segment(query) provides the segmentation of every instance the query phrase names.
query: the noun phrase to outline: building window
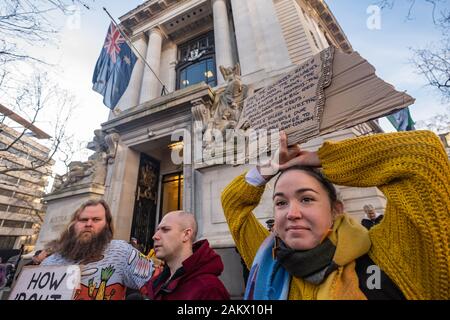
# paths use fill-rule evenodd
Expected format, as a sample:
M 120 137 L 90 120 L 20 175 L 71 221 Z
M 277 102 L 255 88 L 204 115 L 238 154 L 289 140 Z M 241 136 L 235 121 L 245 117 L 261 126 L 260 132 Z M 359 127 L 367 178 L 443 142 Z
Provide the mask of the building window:
M 187 67 L 180 72 L 179 80 L 179 89 L 182 89 L 191 85 L 199 83 L 203 81 L 212 87 L 216 86 L 215 65 L 213 58 L 209 58 L 200 61 Z
M 183 177 L 182 173 L 177 173 L 164 176 L 162 181 L 161 208 L 161 219 L 166 214 L 171 211 L 182 210 L 183 194 Z
M 0 236 L 0 248 L 5 249 L 13 249 L 15 244 L 16 240 L 17 237 L 13 236 Z M 5 260 L 4 262 L 6 262 Z
M 214 38 L 214 34 L 211 30 L 210 32 L 187 42 L 179 46 L 178 52 L 177 77 L 177 89 L 182 89 L 194 84 L 199 83 L 203 81 L 207 84 L 212 87 L 216 86 L 217 82 L 215 59 Z
M 24 228 L 27 229 L 32 229 L 33 227 L 33 223 L 31 222 L 25 222 Z
M 14 193 L 12 191 L 8 190 L 6 190 L 0 189 L 0 195 L 3 196 L 8 197 L 8 198 L 13 196 Z
M 18 228 L 22 229 L 24 227 L 24 223 L 23 221 L 9 220 L 4 220 L 3 225 L 3 227 L 10 228 Z
M 4 174 L 0 174 L 0 179 L 4 181 L 4 182 L 8 182 L 12 184 L 17 185 L 19 183 L 19 179 L 14 177 L 7 176 Z
M 32 209 L 28 208 L 23 208 L 15 206 L 3 204 L 0 204 L 0 211 L 8 212 L 10 213 L 29 214 L 33 214 L 33 213 Z

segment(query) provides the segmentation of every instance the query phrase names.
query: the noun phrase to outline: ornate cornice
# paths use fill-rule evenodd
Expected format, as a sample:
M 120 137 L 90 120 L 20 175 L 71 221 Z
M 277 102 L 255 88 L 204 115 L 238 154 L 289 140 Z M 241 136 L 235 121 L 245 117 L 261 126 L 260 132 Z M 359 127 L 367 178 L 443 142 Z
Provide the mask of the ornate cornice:
M 324 0 L 308 0 L 304 2 L 318 15 L 316 16 L 320 19 L 319 24 L 324 28 L 328 35 L 331 41 L 336 42 L 333 44 L 347 53 L 352 53 L 353 49 L 343 30 L 327 5 Z
M 135 27 L 142 23 L 147 21 L 159 15 L 167 10 L 173 6 L 188 0 L 149 0 L 140 5 L 126 14 L 120 17 L 119 19 L 121 23 L 126 29 L 131 30 Z

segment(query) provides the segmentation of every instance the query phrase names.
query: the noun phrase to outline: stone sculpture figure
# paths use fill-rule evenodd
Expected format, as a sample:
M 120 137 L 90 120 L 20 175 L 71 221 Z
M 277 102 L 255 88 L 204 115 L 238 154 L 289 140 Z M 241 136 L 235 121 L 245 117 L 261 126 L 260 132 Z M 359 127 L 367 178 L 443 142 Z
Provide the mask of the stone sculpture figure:
M 203 148 L 211 148 L 214 144 L 214 140 L 213 136 L 217 135 L 217 131 L 219 131 L 223 139 L 227 140 L 229 135 L 238 123 L 244 104 L 244 100 L 249 96 L 250 92 L 249 87 L 242 83 L 241 76 L 240 65 L 237 64 L 233 67 L 226 67 L 220 66 L 219 68 L 226 82 L 226 86 L 217 90 L 215 95 L 214 102 L 211 104 L 203 99 L 199 99 L 192 101 L 193 106 L 192 111 L 198 130 L 206 134 L 203 144 Z
M 219 93 L 213 107 L 214 112 L 213 119 L 213 128 L 218 130 L 225 134 L 226 129 L 234 129 L 237 124 L 243 108 L 244 101 L 248 95 L 249 87 L 241 82 L 240 65 L 236 64 L 235 66 L 226 68 L 221 65 L 219 68 L 224 78 L 227 82 L 227 84 L 223 92 Z
M 78 161 L 74 161 L 69 164 L 68 172 L 64 175 L 56 177 L 53 188 L 53 192 L 72 186 L 90 184 L 95 184 L 104 185 L 107 171 L 107 165 L 112 163 L 114 161 L 119 135 L 115 133 L 107 135 L 106 133 L 99 129 L 94 131 L 94 138 L 88 145 L 88 149 L 95 151 L 85 162 Z
M 89 149 L 96 152 L 88 159 L 91 160 L 104 158 L 106 162 L 105 164 L 112 163 L 113 159 L 114 159 L 117 147 L 117 144 L 119 137 L 118 133 L 107 134 L 103 131 L 99 129 L 94 130 L 94 136 L 93 140 L 88 145 Z

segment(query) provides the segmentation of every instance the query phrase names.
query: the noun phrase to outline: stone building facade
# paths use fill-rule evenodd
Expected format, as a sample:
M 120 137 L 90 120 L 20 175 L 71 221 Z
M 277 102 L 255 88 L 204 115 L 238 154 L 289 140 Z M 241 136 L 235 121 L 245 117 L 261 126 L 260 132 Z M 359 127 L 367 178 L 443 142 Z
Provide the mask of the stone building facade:
M 103 196 L 111 206 L 116 227 L 116 238 L 127 240 L 134 235 L 148 250 L 152 245 L 152 236 L 163 215 L 172 210 L 181 209 L 195 213 L 199 226 L 199 238 L 206 238 L 221 255 L 225 264 L 225 271 L 222 277 L 233 298 L 242 296 L 244 289 L 241 264 L 222 212 L 220 200 L 221 191 L 234 177 L 248 169 L 248 165 L 230 165 L 207 160 L 203 155 L 205 143 L 190 143 L 187 137 L 194 139 L 209 124 L 233 127 L 228 117 L 216 118 L 221 97 L 228 93 L 236 99 L 235 90 L 249 89 L 248 94 L 268 85 L 306 59 L 331 45 L 349 53 L 352 48 L 343 31 L 323 0 L 153 0 L 145 2 L 120 18 L 121 24 L 127 31 L 135 48 L 145 57 L 152 70 L 139 60 L 134 68 L 129 86 L 108 121 L 101 125 L 105 136 L 114 135 L 113 157 L 105 163 L 107 170 L 104 185 L 93 191 L 86 186 L 63 190 L 48 196 L 49 206 L 68 201 L 79 204 L 80 197 Z M 339 191 L 347 211 L 358 219 L 362 217 L 364 204 L 371 203 L 379 210 L 383 209 L 386 200 L 376 188 L 359 189 L 340 187 Z M 318 149 L 325 139 L 337 140 L 382 131 L 376 122 L 369 122 L 350 129 L 319 137 L 302 146 L 311 150 Z M 255 212 L 262 223 L 273 216 L 270 195 L 272 186 L 270 182 L 265 196 Z M 65 215 L 55 209 L 48 216 Z M 173 161 L 181 152 L 183 161 Z M 162 96 L 163 84 L 169 93 Z M 178 141 L 183 132 L 183 142 Z

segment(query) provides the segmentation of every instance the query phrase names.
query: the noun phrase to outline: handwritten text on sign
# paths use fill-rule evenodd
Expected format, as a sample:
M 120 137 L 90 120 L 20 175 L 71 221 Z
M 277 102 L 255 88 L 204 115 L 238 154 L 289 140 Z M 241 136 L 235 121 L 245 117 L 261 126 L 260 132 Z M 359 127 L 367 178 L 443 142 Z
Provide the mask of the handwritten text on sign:
M 298 138 L 299 134 L 309 137 L 312 135 L 318 135 L 323 101 L 323 87 L 329 85 L 331 77 L 330 67 L 333 53 L 331 49 L 327 49 L 308 60 L 294 70 L 284 76 L 273 84 L 260 90 L 254 95 L 245 101 L 244 107 L 239 126 L 244 126 L 246 121 L 253 130 L 264 129 L 269 130 L 273 129 L 284 130 L 287 134 L 294 133 Z
M 76 265 L 71 265 L 69 266 L 56 266 L 34 267 L 25 267 L 22 271 L 9 297 L 9 300 L 71 300 L 80 283 L 80 267 Z

